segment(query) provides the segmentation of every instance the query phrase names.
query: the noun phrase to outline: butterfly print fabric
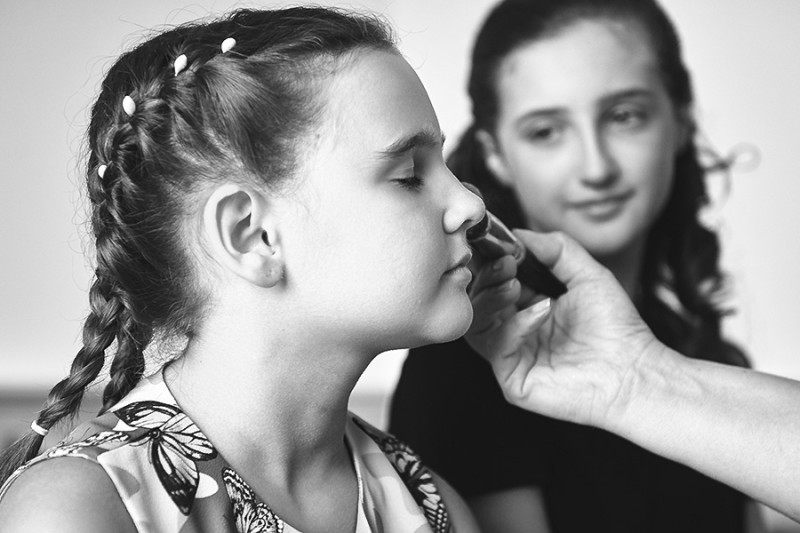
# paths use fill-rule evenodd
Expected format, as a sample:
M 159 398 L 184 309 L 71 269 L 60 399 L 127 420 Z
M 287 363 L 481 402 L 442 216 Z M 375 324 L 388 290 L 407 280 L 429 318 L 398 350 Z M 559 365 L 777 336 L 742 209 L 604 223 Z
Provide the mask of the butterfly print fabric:
M 110 411 L 78 427 L 63 441 L 20 468 L 0 489 L 0 495 L 33 464 L 65 457 L 78 457 L 99 464 L 110 478 L 138 531 L 165 533 L 198 533 L 212 531 L 222 533 L 303 533 L 280 519 L 278 510 L 274 510 L 254 492 L 241 475 L 228 465 L 209 440 L 179 407 L 159 373 L 145 379 L 121 402 Z M 451 531 L 446 511 L 432 476 L 413 453 L 399 441 L 351 414 L 345 435 L 358 480 L 359 498 L 356 533 L 447 533 Z

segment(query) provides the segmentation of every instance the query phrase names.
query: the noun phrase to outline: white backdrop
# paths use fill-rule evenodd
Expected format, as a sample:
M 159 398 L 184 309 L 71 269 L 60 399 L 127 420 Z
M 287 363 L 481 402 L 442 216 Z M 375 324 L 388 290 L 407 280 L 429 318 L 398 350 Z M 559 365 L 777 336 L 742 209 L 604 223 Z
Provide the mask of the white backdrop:
M 82 254 L 86 242 L 77 155 L 86 118 L 86 108 L 96 90 L 100 75 L 122 48 L 136 41 L 147 27 L 180 22 L 240 5 L 280 5 L 273 2 L 238 4 L 209 0 L 188 4 L 182 0 L 116 1 L 87 0 L 14 2 L 2 0 L 0 66 L 0 160 L 3 176 L 0 212 L 0 388 L 49 386 L 64 375 L 79 344 L 81 320 L 86 312 L 90 270 Z M 733 293 L 739 312 L 728 324 L 729 333 L 749 351 L 757 368 L 800 379 L 800 352 L 793 333 L 800 327 L 800 284 L 794 274 L 800 271 L 800 208 L 800 172 L 799 168 L 800 90 L 800 2 L 793 0 L 663 0 L 680 31 L 697 90 L 701 128 L 722 153 L 741 143 L 750 143 L 761 152 L 761 163 L 754 171 L 734 173 L 732 195 L 714 214 L 724 236 L 725 265 L 734 277 Z M 365 0 L 348 4 L 384 13 L 397 28 L 405 54 L 424 80 L 449 139 L 456 139 L 468 120 L 468 105 L 464 90 L 468 55 L 475 30 L 494 0 Z M 359 386 L 365 391 L 383 393 L 391 387 L 401 355 L 381 357 Z

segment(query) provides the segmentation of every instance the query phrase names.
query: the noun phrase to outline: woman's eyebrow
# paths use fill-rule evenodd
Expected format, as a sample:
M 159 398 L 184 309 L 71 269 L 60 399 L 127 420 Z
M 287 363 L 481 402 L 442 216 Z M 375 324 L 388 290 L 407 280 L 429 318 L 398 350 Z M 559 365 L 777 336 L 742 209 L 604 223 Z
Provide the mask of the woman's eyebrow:
M 611 93 L 605 96 L 601 100 L 601 104 L 607 104 L 619 100 L 629 98 L 647 98 L 652 97 L 653 91 L 646 88 L 634 88 Z

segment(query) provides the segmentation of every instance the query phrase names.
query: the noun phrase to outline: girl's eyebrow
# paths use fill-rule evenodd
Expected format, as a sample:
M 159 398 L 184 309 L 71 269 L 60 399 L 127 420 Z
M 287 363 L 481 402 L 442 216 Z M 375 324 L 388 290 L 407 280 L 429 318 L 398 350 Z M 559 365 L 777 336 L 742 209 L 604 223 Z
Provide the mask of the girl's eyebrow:
M 443 132 L 435 132 L 434 130 L 424 129 L 403 137 L 394 142 L 384 149 L 378 152 L 381 159 L 393 159 L 401 157 L 410 151 L 420 147 L 432 147 L 441 148 L 444 144 L 445 140 L 445 136 Z

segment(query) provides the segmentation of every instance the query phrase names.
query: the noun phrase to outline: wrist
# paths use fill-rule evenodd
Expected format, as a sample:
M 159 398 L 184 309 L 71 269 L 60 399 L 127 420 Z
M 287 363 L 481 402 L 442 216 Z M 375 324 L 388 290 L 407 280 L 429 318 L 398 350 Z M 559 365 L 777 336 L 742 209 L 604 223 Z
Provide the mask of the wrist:
M 599 427 L 630 438 L 632 433 L 642 428 L 642 417 L 651 418 L 652 405 L 670 396 L 669 387 L 679 381 L 680 362 L 683 357 L 656 339 L 648 330 L 646 335 L 632 336 L 622 351 L 628 356 L 621 359 L 620 363 L 626 367 L 619 370 L 619 379 L 616 390 L 610 397 L 606 411 L 598 422 Z

